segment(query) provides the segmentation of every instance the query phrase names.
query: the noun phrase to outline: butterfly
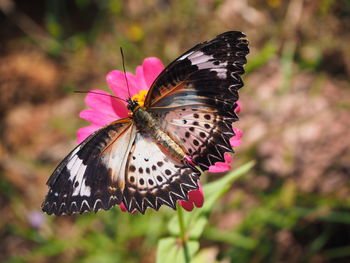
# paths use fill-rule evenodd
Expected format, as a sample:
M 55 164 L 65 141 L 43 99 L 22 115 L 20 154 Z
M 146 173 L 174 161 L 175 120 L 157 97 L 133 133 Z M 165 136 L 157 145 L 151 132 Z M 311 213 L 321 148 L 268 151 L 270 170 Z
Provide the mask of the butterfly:
M 114 206 L 123 203 L 129 212 L 138 211 L 144 214 L 147 208 L 158 210 L 163 204 L 176 210 L 176 201 L 181 200 L 188 200 L 188 191 L 198 189 L 198 181 L 202 171 L 208 170 L 210 166 L 223 161 L 225 152 L 233 152 L 229 140 L 234 134 L 231 124 L 239 119 L 234 111 L 237 106 L 238 90 L 244 85 L 241 78 L 249 51 L 248 42 L 242 32 L 230 31 L 219 35 L 213 39 L 196 45 L 176 59 L 163 70 L 150 87 L 143 106 L 131 98 L 127 99 L 127 107 L 132 113 L 130 117 L 117 120 L 93 133 L 67 155 L 48 180 L 49 191 L 42 205 L 42 210 L 49 214 L 59 215 L 81 213 L 90 211 L 107 210 Z

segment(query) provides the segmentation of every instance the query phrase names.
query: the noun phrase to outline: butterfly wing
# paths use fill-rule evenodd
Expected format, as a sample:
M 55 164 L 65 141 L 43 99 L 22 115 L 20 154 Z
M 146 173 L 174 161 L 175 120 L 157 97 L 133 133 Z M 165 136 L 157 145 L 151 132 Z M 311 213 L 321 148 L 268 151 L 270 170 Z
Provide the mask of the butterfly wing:
M 75 148 L 59 165 L 49 179 L 47 183 L 50 189 L 42 205 L 43 211 L 49 214 L 61 215 L 68 214 L 81 213 L 94 210 L 95 212 L 101 209 L 107 210 L 113 206 L 122 202 L 125 183 L 125 175 L 124 173 L 128 155 L 136 135 L 136 129 L 131 120 L 127 118 L 112 123 L 91 135 Z
M 186 104 L 197 105 L 212 105 L 216 106 L 216 101 L 226 104 L 232 108 L 234 103 L 238 98 L 238 91 L 243 85 L 240 75 L 244 73 L 243 67 L 246 62 L 246 56 L 249 52 L 248 43 L 243 33 L 236 31 L 230 31 L 217 36 L 212 40 L 201 43 L 186 52 L 165 68 L 153 83 L 149 91 L 145 100 L 145 107 L 150 108 L 180 107 Z
M 188 200 L 188 191 L 198 189 L 197 181 L 200 174 L 198 170 L 189 164 L 171 159 L 166 153 L 161 150 L 156 142 L 144 133 L 137 133 L 136 138 L 133 143 L 128 159 L 126 170 L 126 183 L 123 195 L 123 201 L 129 212 L 137 210 L 143 214 L 148 207 L 158 210 L 163 204 L 176 209 L 176 200 Z
M 232 123 L 238 119 L 234 112 L 238 98 L 238 91 L 243 85 L 240 75 L 244 73 L 243 67 L 246 62 L 246 56 L 249 52 L 248 43 L 243 33 L 232 31 L 221 34 L 212 40 L 200 44 L 185 53 L 167 67 L 154 82 L 146 98 L 145 105 L 158 118 L 162 128 L 169 132 L 187 150 L 187 154 L 192 157 L 193 161 L 200 166 L 202 170 L 206 170 L 217 161 L 224 161 L 224 152 L 233 151 L 228 140 L 233 136 Z
M 44 212 L 57 215 L 79 213 L 93 210 L 108 209 L 122 201 L 130 212 L 137 210 L 143 214 L 148 207 L 158 209 L 163 204 L 175 208 L 176 200 L 187 200 L 189 191 L 198 188 L 197 180 L 200 174 L 198 170 L 190 164 L 170 159 L 157 143 L 143 133 L 137 130 L 131 119 L 127 118 L 113 123 L 101 129 L 89 137 L 72 151 L 56 169 L 47 183 L 50 189 L 42 206 Z M 233 31 L 225 33 L 210 41 L 197 45 L 169 65 L 154 82 L 145 100 L 145 107 L 157 117 L 162 128 L 174 137 L 201 168 L 205 170 L 215 161 L 223 161 L 223 152 L 231 150 L 228 139 L 233 135 L 231 124 L 238 118 L 234 113 L 238 96 L 237 90 L 243 85 L 240 76 L 244 71 L 243 66 L 246 62 L 245 56 L 248 52 L 247 42 L 242 33 Z
M 174 139 L 179 142 L 186 151 L 186 154 L 191 157 L 192 161 L 204 171 L 208 170 L 209 166 L 213 165 L 217 162 L 224 162 L 224 152 L 233 152 L 230 142 L 230 138 L 235 135 L 232 129 L 232 122 L 238 119 L 233 111 L 224 112 L 213 108 L 195 108 L 192 106 L 187 107 L 185 106 L 181 108 L 174 108 L 168 111 L 158 112 L 157 115 L 158 116 L 161 128 L 166 130 L 171 133 Z

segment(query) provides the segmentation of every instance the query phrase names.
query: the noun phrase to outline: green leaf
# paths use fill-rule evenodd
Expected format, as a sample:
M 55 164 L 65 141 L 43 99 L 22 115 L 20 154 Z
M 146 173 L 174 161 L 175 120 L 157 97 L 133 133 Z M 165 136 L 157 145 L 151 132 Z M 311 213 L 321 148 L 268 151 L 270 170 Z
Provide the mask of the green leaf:
M 243 165 L 231 172 L 226 175 L 220 179 L 206 185 L 203 188 L 205 199 L 204 205 L 202 208 L 194 209 L 193 211 L 184 213 L 184 223 L 188 233 L 190 239 L 198 239 L 201 235 L 207 222 L 207 219 L 216 201 L 226 193 L 231 187 L 232 182 L 233 182 L 241 176 L 248 172 L 254 165 L 254 160 Z M 177 217 L 173 217 L 168 224 L 168 228 L 171 235 L 178 237 L 180 234 L 178 218 Z
M 242 247 L 242 248 L 251 250 L 255 249 L 258 243 L 258 241 L 252 238 L 243 235 L 238 232 L 232 231 L 226 232 L 228 231 L 223 231 L 218 229 L 209 227 L 210 228 L 206 228 L 204 235 L 205 238 L 210 240 L 222 242 L 226 244 L 229 244 L 238 247 Z
M 185 229 L 186 227 L 188 233 L 189 239 L 198 239 L 201 235 L 207 222 L 207 217 L 203 216 L 195 216 L 193 217 L 187 215 L 192 212 L 188 212 L 187 211 L 184 217 Z M 173 217 L 170 221 L 168 225 L 168 229 L 171 235 L 175 236 L 176 237 L 180 236 L 180 231 L 178 218 L 177 217 Z M 183 208 L 178 208 L 181 209 Z
M 214 259 L 217 257 L 219 250 L 215 247 L 208 247 L 210 248 L 205 248 L 200 250 L 197 254 L 191 261 L 191 263 L 218 263 L 220 262 Z
M 202 214 L 207 213 L 211 211 L 216 201 L 221 197 L 231 188 L 231 184 L 237 179 L 241 176 L 248 172 L 254 165 L 255 163 L 254 161 L 250 161 L 229 173 L 220 179 L 206 185 L 203 188 L 205 199 L 204 205 L 201 210 L 200 208 Z
M 156 262 L 159 263 L 186 263 L 185 258 L 185 252 L 184 248 L 181 244 L 181 240 L 171 237 L 167 238 L 164 238 L 159 240 L 156 258 Z M 188 241 L 187 244 L 189 258 L 192 258 L 194 254 L 198 251 L 199 247 L 199 243 L 196 241 Z
M 267 63 L 271 58 L 277 54 L 277 50 L 278 48 L 276 44 L 272 42 L 268 42 L 259 52 L 252 57 L 249 58 L 249 63 L 245 66 L 245 70 L 247 73 L 251 72 Z

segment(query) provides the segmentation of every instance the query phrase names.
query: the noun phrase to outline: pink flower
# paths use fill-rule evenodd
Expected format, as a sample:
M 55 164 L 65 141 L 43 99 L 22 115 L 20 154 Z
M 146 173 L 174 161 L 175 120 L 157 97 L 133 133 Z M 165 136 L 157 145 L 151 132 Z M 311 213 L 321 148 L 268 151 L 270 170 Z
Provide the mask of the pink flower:
M 30 211 L 27 216 L 27 219 L 31 227 L 38 229 L 42 227 L 45 222 L 45 218 L 43 213 L 42 211 L 32 210 L 34 211 Z
M 186 210 L 188 211 L 192 211 L 194 207 L 195 206 L 199 208 L 203 206 L 204 200 L 204 195 L 202 187 L 198 181 L 198 186 L 199 186 L 198 190 L 194 190 L 189 192 L 188 197 L 189 200 L 187 201 L 178 201 L 181 206 Z
M 230 143 L 233 148 L 237 147 L 241 145 L 241 139 L 243 135 L 243 132 L 239 130 L 240 129 L 234 127 L 233 130 L 235 134 L 236 135 L 230 138 Z
M 230 153 L 224 153 L 224 162 L 216 162 L 214 166 L 210 166 L 208 172 L 215 173 L 225 172 L 231 169 L 231 167 L 232 157 Z
M 110 88 L 115 95 L 123 99 L 127 99 L 130 95 L 134 99 L 138 100 L 141 107 L 148 90 L 153 82 L 164 68 L 162 63 L 158 58 L 152 57 L 144 59 L 143 64 L 136 67 L 136 74 L 126 72 L 129 88 L 129 92 L 126 83 L 124 73 L 118 70 L 113 70 L 107 75 L 106 80 Z M 85 101 L 89 108 L 80 112 L 80 117 L 90 122 L 90 125 L 79 129 L 77 132 L 77 138 L 79 144 L 81 142 L 93 132 L 114 121 L 128 116 L 128 112 L 126 102 L 107 96 L 103 96 L 92 93 L 88 93 L 85 99 Z M 204 201 L 204 197 L 202 188 L 198 181 L 199 188 L 189 192 L 189 201 L 179 201 L 180 205 L 186 210 L 190 211 L 195 207 L 201 207 Z M 231 168 L 230 164 L 232 159 L 231 154 L 225 153 L 225 162 L 218 162 L 209 168 L 209 172 L 223 172 L 227 171 Z M 237 128 L 235 130 L 236 135 L 230 139 L 231 146 L 239 146 L 242 134 Z M 110 95 L 107 92 L 100 90 L 93 90 L 92 92 Z M 127 211 L 124 204 L 121 202 L 120 207 L 123 212 Z M 235 110 L 236 114 L 240 109 L 240 103 Z

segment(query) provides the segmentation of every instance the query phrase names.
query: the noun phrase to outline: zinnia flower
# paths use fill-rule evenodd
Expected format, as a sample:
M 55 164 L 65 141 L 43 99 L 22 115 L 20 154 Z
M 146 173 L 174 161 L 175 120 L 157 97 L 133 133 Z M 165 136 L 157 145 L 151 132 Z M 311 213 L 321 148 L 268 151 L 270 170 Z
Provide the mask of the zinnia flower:
M 113 93 L 120 98 L 125 99 L 129 97 L 129 91 L 132 99 L 137 100 L 142 107 L 143 102 L 148 90 L 153 82 L 164 68 L 162 63 L 158 58 L 153 57 L 145 58 L 142 65 L 137 66 L 135 75 L 126 71 L 129 90 L 126 84 L 124 72 L 117 70 L 113 70 L 107 75 L 106 80 Z M 91 123 L 90 125 L 79 129 L 77 133 L 78 144 L 86 138 L 93 132 L 114 121 L 128 116 L 128 112 L 126 102 L 114 98 L 109 96 L 102 96 L 91 92 L 109 95 L 107 92 L 100 90 L 94 90 L 86 95 L 85 101 L 90 109 L 81 111 L 79 116 Z M 199 188 L 189 192 L 189 201 L 179 201 L 181 206 L 188 211 L 192 210 L 194 206 L 199 207 L 203 206 L 204 198 L 203 191 L 201 186 L 198 181 Z M 209 168 L 209 172 L 224 172 L 229 170 L 232 158 L 230 154 L 225 153 L 225 162 L 218 162 Z M 236 135 L 230 139 L 231 145 L 235 147 L 239 145 L 242 134 L 237 128 L 235 130 Z M 126 211 L 125 206 L 122 202 L 120 205 L 122 211 Z M 236 113 L 241 109 L 239 104 L 235 111 Z

